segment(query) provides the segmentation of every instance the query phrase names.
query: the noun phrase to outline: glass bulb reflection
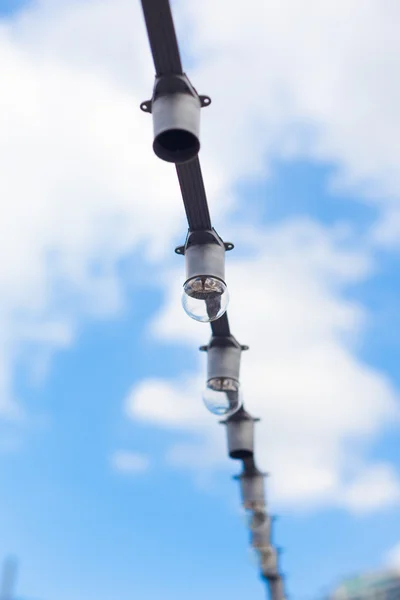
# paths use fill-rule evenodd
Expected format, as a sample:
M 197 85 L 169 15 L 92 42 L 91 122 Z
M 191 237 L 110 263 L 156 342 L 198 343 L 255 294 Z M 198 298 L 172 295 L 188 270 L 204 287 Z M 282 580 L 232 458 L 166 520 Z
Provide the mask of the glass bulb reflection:
M 237 392 L 239 391 L 239 382 L 235 379 L 228 377 L 216 377 L 208 380 L 207 385 L 210 388 L 216 391 Z
M 219 416 L 229 416 L 236 412 L 241 406 L 242 402 L 239 390 L 239 383 L 235 380 L 231 378 L 212 378 L 207 382 L 207 386 L 203 394 L 203 400 L 206 407 L 210 412 Z
M 219 318 L 226 312 L 229 301 L 229 296 L 226 284 L 222 280 L 209 276 L 195 277 L 186 282 L 183 289 L 182 304 L 185 311 L 188 315 L 195 320 L 202 322 L 210 322 Z

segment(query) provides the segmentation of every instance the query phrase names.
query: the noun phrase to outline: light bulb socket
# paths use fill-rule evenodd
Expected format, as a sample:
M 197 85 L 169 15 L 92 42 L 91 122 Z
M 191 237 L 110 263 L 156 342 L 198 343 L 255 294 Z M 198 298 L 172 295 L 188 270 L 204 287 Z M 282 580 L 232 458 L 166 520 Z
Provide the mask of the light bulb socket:
M 267 475 L 260 471 L 254 466 L 253 470 L 246 473 L 246 472 L 234 477 L 240 483 L 243 507 L 247 510 L 251 510 L 255 512 L 261 512 L 265 510 L 266 502 L 264 480 Z
M 200 109 L 211 104 L 211 99 L 207 96 L 199 96 L 197 92 L 185 74 L 169 74 L 156 77 L 152 99 L 142 102 L 140 106 L 143 111 L 152 114 L 154 134 L 153 150 L 158 157 L 165 161 L 180 164 L 191 160 L 196 157 L 200 149 Z
M 180 246 L 175 249 L 175 252 L 185 256 L 186 271 L 186 278 L 185 283 L 197 277 L 212 277 L 220 280 L 225 283 L 225 251 L 233 248 L 233 244 L 223 242 L 214 229 L 210 230 L 190 231 L 189 230 L 184 246 Z
M 270 545 L 269 547 L 264 549 L 260 549 L 260 562 L 262 577 L 269 580 L 279 578 L 278 565 L 278 561 L 277 552 L 275 548 Z
M 251 544 L 254 548 L 263 549 L 267 549 L 271 544 L 271 517 L 264 513 L 256 513 L 253 517 L 252 521 L 250 525 L 251 535 Z M 260 519 L 260 522 L 255 525 L 254 522 L 254 518 Z
M 239 379 L 240 367 L 241 349 L 233 346 L 228 346 L 224 347 L 218 346 L 212 346 L 208 348 L 207 355 L 207 382 L 217 378 L 230 379 L 237 383 L 238 388 L 239 386 Z
M 200 347 L 200 350 L 207 352 L 207 382 L 213 379 L 231 379 L 239 386 L 241 352 L 247 349 L 247 346 L 241 346 L 233 336 L 213 336 L 207 346 Z
M 242 460 L 250 458 L 254 455 L 254 419 L 241 407 L 238 411 L 223 421 L 221 421 L 221 424 L 225 424 L 227 428 L 227 439 L 229 456 L 233 459 L 238 459 Z

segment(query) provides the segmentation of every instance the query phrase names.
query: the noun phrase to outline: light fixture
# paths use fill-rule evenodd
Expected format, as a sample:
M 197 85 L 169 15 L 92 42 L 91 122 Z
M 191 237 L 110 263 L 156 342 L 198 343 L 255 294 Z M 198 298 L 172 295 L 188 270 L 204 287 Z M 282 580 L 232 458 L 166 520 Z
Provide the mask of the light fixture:
M 254 462 L 253 458 L 251 458 L 243 461 L 244 467 L 244 471 L 239 475 L 233 477 L 240 482 L 243 509 L 256 512 L 261 512 L 265 511 L 266 501 L 265 496 L 264 481 L 266 474 L 259 471 Z
M 238 411 L 242 403 L 239 380 L 240 360 L 242 350 L 247 348 L 240 345 L 233 336 L 213 336 L 207 346 L 203 346 L 199 349 L 207 352 L 207 380 L 206 387 L 203 393 L 203 400 L 205 405 L 210 412 L 219 416 L 230 416 Z
M 263 532 L 268 533 L 268 539 L 270 538 L 271 530 L 271 525 L 274 518 L 267 514 L 263 511 L 259 511 L 255 512 L 247 509 L 247 510 L 242 508 L 241 516 L 244 524 L 250 531 L 253 535 L 253 532 Z
M 202 322 L 211 322 L 217 320 L 226 312 L 229 301 L 229 296 L 225 280 L 225 251 L 233 249 L 233 244 L 224 242 L 213 229 L 200 231 L 189 231 L 185 244 L 175 249 L 176 253 L 184 255 L 186 260 L 186 280 L 183 287 L 182 304 L 186 313 L 195 320 Z
M 253 513 L 252 517 L 250 521 L 251 538 L 251 542 L 252 546 L 256 548 L 263 549 L 268 548 L 271 544 L 271 517 L 265 513 L 257 512 L 259 513 Z
M 250 458 L 253 456 L 254 448 L 254 423 L 260 420 L 252 417 L 240 406 L 238 410 L 233 414 L 229 415 L 227 419 L 220 422 L 226 425 L 227 429 L 227 439 L 229 456 L 233 459 L 238 459 L 242 460 Z
M 274 579 L 279 576 L 278 569 L 278 560 L 277 551 L 272 545 L 267 548 L 259 550 L 261 571 L 263 577 L 269 579 Z
M 168 74 L 156 78 L 152 99 L 142 102 L 140 106 L 144 112 L 152 113 L 154 134 L 153 150 L 158 157 L 165 161 L 178 164 L 187 162 L 196 157 L 200 149 L 199 133 L 200 129 L 200 108 L 211 105 L 211 99 L 207 96 L 199 96 L 185 74 Z

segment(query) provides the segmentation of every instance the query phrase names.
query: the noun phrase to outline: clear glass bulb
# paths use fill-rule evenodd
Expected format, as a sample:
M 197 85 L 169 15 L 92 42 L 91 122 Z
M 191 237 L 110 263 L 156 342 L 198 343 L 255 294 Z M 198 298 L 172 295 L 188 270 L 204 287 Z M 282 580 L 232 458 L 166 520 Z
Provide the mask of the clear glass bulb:
M 235 380 L 231 378 L 214 378 L 207 381 L 207 386 L 203 394 L 203 400 L 206 407 L 210 412 L 219 416 L 229 416 L 236 412 L 241 407 L 242 403 L 241 396 L 239 392 L 239 383 Z
M 182 304 L 185 311 L 188 315 L 195 320 L 202 322 L 210 322 L 219 318 L 226 312 L 229 301 L 229 296 L 226 284 L 222 280 L 209 276 L 195 277 L 186 282 L 183 289 Z

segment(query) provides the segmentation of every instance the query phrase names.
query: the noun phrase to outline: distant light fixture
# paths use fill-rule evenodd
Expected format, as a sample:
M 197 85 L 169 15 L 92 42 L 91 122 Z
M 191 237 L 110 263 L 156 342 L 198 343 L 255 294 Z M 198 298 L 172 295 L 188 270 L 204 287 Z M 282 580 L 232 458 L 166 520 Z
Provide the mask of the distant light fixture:
M 239 379 L 240 363 L 241 351 L 246 348 L 240 345 L 233 336 L 213 336 L 207 346 L 203 346 L 199 349 L 207 352 L 207 380 L 206 387 L 203 393 L 203 400 L 207 409 L 214 414 L 220 416 L 230 416 L 240 409 L 242 402 Z
M 252 458 L 243 461 L 244 467 L 244 471 L 239 475 L 234 476 L 234 479 L 238 480 L 241 488 L 242 502 L 243 508 L 246 510 L 256 512 L 264 512 L 266 504 L 264 481 L 266 474 L 261 472 L 255 465 Z
M 254 449 L 254 423 L 260 420 L 250 416 L 241 405 L 238 410 L 233 414 L 229 415 L 227 419 L 220 422 L 227 426 L 227 434 L 228 450 L 230 458 L 235 459 L 244 460 L 253 457 Z
M 274 579 L 279 577 L 278 568 L 278 556 L 277 551 L 272 545 L 267 548 L 259 550 L 260 558 L 260 562 L 261 572 L 263 577 L 269 579 Z
M 184 246 L 176 248 L 176 253 L 184 255 L 186 260 L 186 280 L 183 287 L 182 304 L 185 311 L 192 319 L 202 322 L 211 322 L 217 320 L 226 312 L 229 301 L 229 296 L 225 280 L 225 251 L 232 249 L 233 245 L 229 243 L 225 244 L 214 230 L 189 232 Z
M 253 514 L 250 520 L 251 541 L 251 545 L 256 548 L 263 549 L 268 548 L 271 544 L 271 522 L 272 520 L 270 516 L 263 512 L 258 512 Z

